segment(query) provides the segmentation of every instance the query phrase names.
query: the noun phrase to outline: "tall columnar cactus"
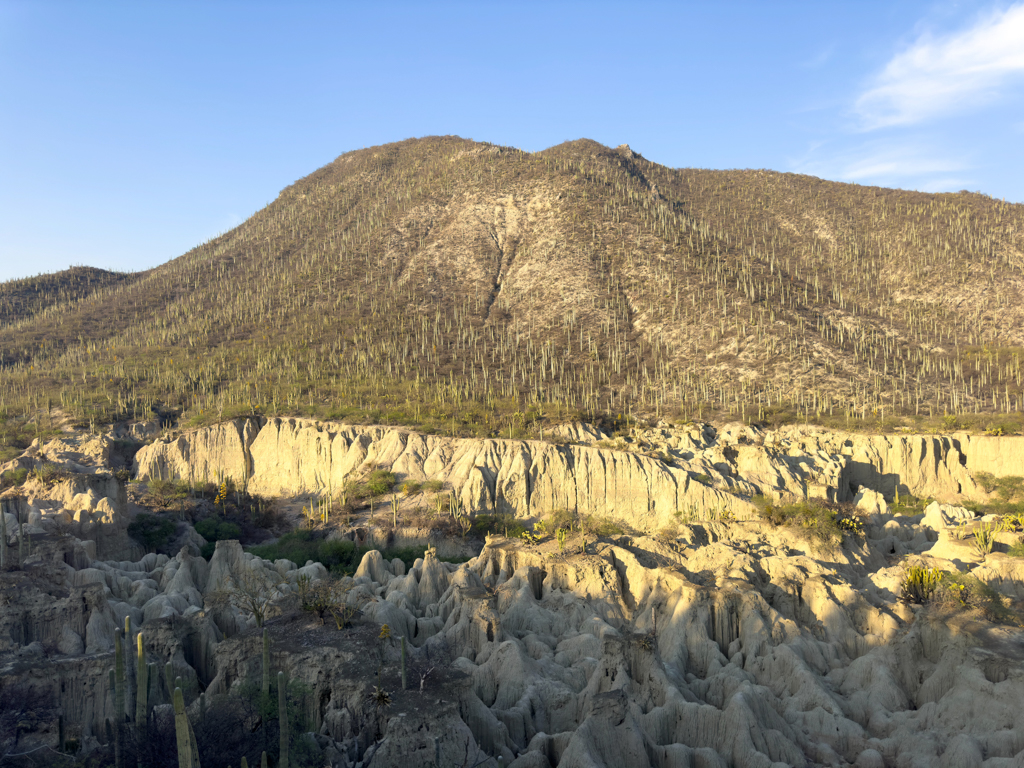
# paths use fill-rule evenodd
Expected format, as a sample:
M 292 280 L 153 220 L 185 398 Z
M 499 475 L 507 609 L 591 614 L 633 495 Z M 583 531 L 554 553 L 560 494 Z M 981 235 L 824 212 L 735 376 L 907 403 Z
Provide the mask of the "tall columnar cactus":
M 406 660 L 407 656 L 406 645 L 406 640 L 405 636 L 401 636 L 401 682 L 403 690 L 407 690 L 407 675 Z
M 174 680 L 173 664 L 169 661 L 164 665 L 165 681 L 169 699 L 173 702 Z
M 6 502 L 0 502 L 0 569 L 5 569 L 7 564 L 7 548 L 8 542 L 7 537 L 6 514 Z
M 116 768 L 123 768 L 122 730 L 125 718 L 125 663 L 122 634 L 120 628 L 116 628 L 114 634 L 115 656 L 114 682 L 115 686 L 114 738 L 115 742 L 115 762 Z
M 269 697 L 270 683 L 270 644 L 268 632 L 265 627 L 262 634 L 263 648 L 262 693 L 264 697 Z
M 261 768 L 268 768 L 268 757 L 266 751 L 263 751 L 261 757 Z
M 147 693 L 149 701 L 154 701 L 158 695 L 159 677 L 157 664 L 154 662 L 148 664 L 148 671 L 147 673 L 149 688 Z
M 280 742 L 280 755 L 279 768 L 289 768 L 289 754 L 288 756 L 289 738 L 287 712 L 287 683 L 284 671 L 279 671 L 277 676 L 278 688 L 278 699 Z
M 124 717 L 125 721 L 131 721 L 135 713 L 135 703 L 136 667 L 127 662 L 128 645 L 134 645 L 132 638 L 131 619 L 130 615 L 126 615 L 124 621 L 124 633 L 123 638 L 126 668 L 125 669 L 125 704 Z
M 184 704 L 184 699 L 181 688 L 174 688 L 173 697 L 173 704 L 175 715 L 175 725 L 179 768 L 199 768 L 193 765 L 192 756 L 191 732 Z
M 19 564 L 19 568 L 23 563 L 25 558 L 24 545 L 23 525 L 19 511 L 18 516 L 18 542 Z
M 141 631 L 137 636 L 137 674 L 136 719 L 136 729 L 139 747 L 146 743 L 146 731 L 148 720 L 148 698 L 149 676 L 149 666 L 146 661 L 143 635 Z M 141 749 L 138 760 L 139 768 L 142 768 Z

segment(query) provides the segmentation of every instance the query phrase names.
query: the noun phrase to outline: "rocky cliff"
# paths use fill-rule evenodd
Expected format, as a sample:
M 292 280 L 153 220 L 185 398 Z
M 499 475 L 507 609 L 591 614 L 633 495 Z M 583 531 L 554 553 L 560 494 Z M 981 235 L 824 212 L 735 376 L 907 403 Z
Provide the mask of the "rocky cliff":
M 738 496 L 755 494 L 813 496 L 850 501 L 861 488 L 877 490 L 890 500 L 897 492 L 947 501 L 986 496 L 973 479 L 973 473 L 1012 474 L 1024 467 L 1024 437 L 886 435 L 872 436 L 793 426 L 769 432 L 743 426 L 728 427 L 718 431 L 708 425 L 643 430 L 615 439 L 592 428 L 570 427 L 558 434 L 558 442 L 462 439 L 417 434 L 397 428 L 351 426 L 293 419 L 243 419 L 159 440 L 139 451 L 136 457 L 137 478 L 179 478 L 193 482 L 229 477 L 250 491 L 271 496 L 319 493 L 341 488 L 346 480 L 376 466 L 390 468 L 400 481 L 433 479 L 445 482 L 471 510 L 509 512 L 528 519 L 565 506 L 586 514 L 612 517 L 640 531 L 656 531 L 682 510 L 701 520 L 723 509 L 740 516 L 749 514 L 749 505 Z

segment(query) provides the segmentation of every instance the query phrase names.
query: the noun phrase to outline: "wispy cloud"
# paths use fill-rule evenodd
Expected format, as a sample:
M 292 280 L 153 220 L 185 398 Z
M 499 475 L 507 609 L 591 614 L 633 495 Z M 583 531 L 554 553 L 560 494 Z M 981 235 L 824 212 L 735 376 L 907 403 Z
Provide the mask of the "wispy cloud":
M 874 141 L 849 149 L 839 151 L 828 145 L 817 146 L 791 165 L 794 171 L 836 180 L 910 188 L 925 191 L 954 191 L 971 182 L 961 174 L 971 168 L 966 158 L 957 158 L 939 147 L 918 138 L 912 141 L 904 140 Z
M 822 49 L 815 55 L 811 58 L 800 63 L 800 66 L 809 69 L 815 69 L 819 68 L 831 60 L 836 50 L 836 45 L 832 43 Z
M 866 129 L 915 124 L 936 116 L 951 114 L 990 102 L 1000 95 L 1000 89 L 1018 78 L 1024 79 L 1024 3 L 1019 3 L 981 19 L 969 29 L 939 37 L 926 33 L 892 59 L 856 101 L 856 111 Z

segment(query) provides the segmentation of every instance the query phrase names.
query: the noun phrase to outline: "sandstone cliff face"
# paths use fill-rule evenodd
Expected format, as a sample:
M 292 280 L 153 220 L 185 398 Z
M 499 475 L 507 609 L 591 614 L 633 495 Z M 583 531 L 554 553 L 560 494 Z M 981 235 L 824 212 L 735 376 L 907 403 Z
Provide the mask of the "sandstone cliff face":
M 400 481 L 435 479 L 448 483 L 470 510 L 510 512 L 520 517 L 534 517 L 562 507 L 619 519 L 641 530 L 654 530 L 670 521 L 676 511 L 691 507 L 703 510 L 728 510 L 741 514 L 746 505 L 736 497 L 693 480 L 689 472 L 644 455 L 580 445 L 554 445 L 537 441 L 458 439 L 423 435 L 386 427 L 354 427 L 291 419 L 274 419 L 264 422 L 247 420 L 186 434 L 172 441 L 158 441 L 140 450 L 136 458 L 138 478 L 176 477 L 195 482 L 223 475 L 231 477 L 251 492 L 275 496 L 339 490 L 347 479 L 376 466 L 390 467 Z
M 946 501 L 985 497 L 971 473 L 985 470 L 997 475 L 1024 473 L 1024 437 L 917 436 L 866 436 L 799 427 L 767 432 L 741 426 L 716 431 L 707 426 L 684 429 L 659 428 L 635 433 L 628 445 L 590 428 L 568 431 L 575 444 L 555 444 L 539 441 L 461 439 L 423 435 L 396 428 L 348 426 L 295 419 L 244 419 L 158 441 L 140 450 L 136 458 L 139 479 L 180 478 L 194 482 L 228 476 L 250 491 L 270 496 L 320 493 L 341 488 L 346 480 L 377 466 L 389 467 L 401 481 L 435 479 L 445 482 L 471 510 L 508 512 L 527 519 L 564 507 L 619 520 L 640 531 L 653 531 L 670 522 L 677 511 L 705 520 L 719 510 L 747 516 L 750 507 L 734 494 L 796 495 L 851 500 L 861 488 L 878 491 L 891 500 L 896 492 Z
M 792 455 L 809 454 L 821 451 L 845 457 L 847 465 L 846 479 L 851 486 L 871 488 L 892 499 L 898 489 L 900 493 L 952 501 L 964 496 L 974 498 L 984 495 L 972 478 L 972 472 L 992 471 L 994 457 L 1000 450 L 1007 451 L 1006 471 L 993 474 L 1013 474 L 1009 470 L 1015 463 L 1019 472 L 1024 466 L 1024 437 L 1005 438 L 954 436 L 891 435 L 873 436 L 828 432 L 815 428 L 786 428 L 766 439 L 766 443 L 772 438 Z M 998 448 L 993 442 L 999 440 L 1007 441 Z

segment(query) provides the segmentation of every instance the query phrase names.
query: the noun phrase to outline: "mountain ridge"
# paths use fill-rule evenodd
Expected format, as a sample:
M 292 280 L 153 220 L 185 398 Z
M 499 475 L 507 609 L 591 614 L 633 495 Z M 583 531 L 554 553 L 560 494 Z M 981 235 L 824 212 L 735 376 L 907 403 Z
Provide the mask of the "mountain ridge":
M 1024 338 L 1024 208 L 972 193 L 930 194 L 851 185 L 771 171 L 714 171 L 664 168 L 623 146 L 611 149 L 585 138 L 532 153 L 453 137 L 428 137 L 349 152 L 283 189 L 274 201 L 234 229 L 110 292 L 0 331 L 0 392 L 15 411 L 29 411 L 41 395 L 89 418 L 110 418 L 161 406 L 193 420 L 252 411 L 378 419 L 484 434 L 578 413 L 683 418 L 871 418 L 976 413 L 1002 417 L 1019 409 Z M 26 372 L 31 371 L 36 394 L 29 397 Z

